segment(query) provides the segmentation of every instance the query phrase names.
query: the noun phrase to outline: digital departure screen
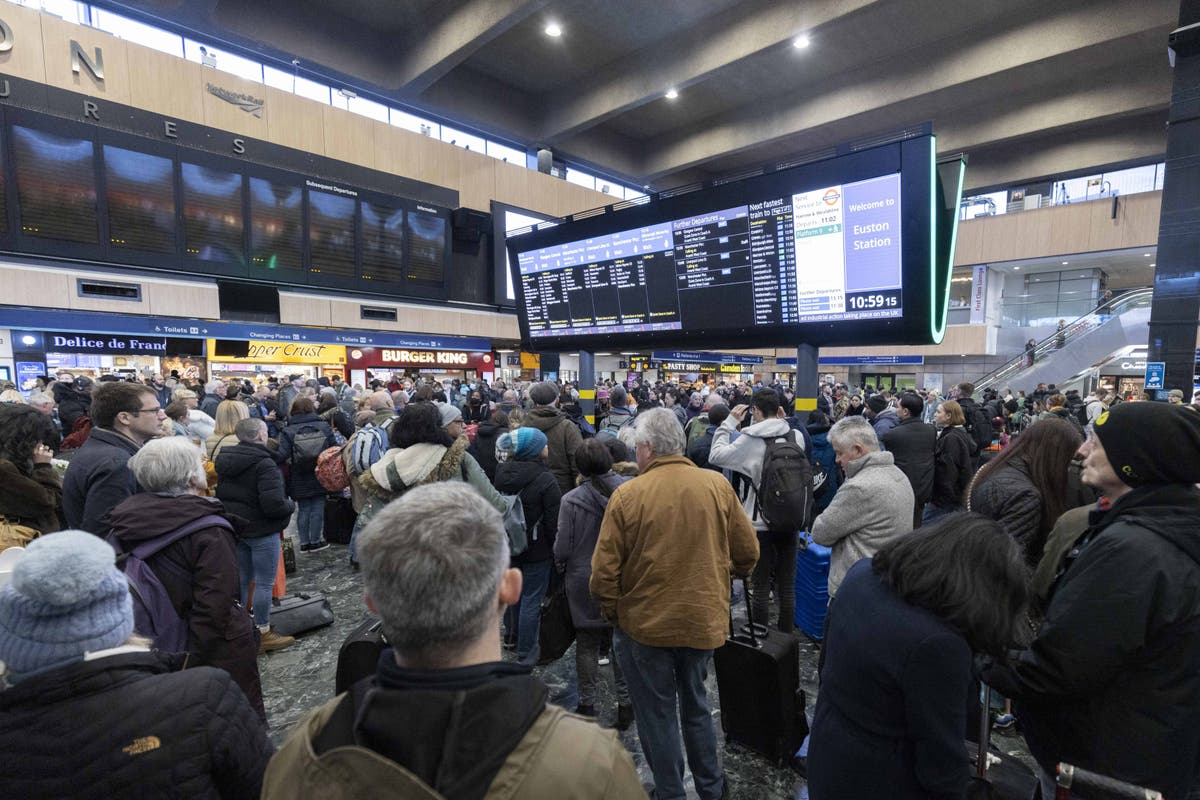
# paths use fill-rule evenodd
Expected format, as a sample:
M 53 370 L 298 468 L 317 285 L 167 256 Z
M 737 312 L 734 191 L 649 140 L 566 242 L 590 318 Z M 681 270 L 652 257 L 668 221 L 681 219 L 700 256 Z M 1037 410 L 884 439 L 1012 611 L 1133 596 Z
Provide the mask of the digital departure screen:
M 407 278 L 411 281 L 432 285 L 440 285 L 444 279 L 447 223 L 443 217 L 417 210 L 407 213 L 409 258 Z
M 243 178 L 241 174 L 184 162 L 181 167 L 185 254 L 196 259 L 237 264 L 244 262 Z
M 363 201 L 361 205 L 362 233 L 362 280 L 377 283 L 401 284 L 403 278 L 404 240 L 404 211 L 400 208 L 378 203 Z
M 309 190 L 309 222 L 310 272 L 330 276 L 352 280 L 355 274 L 355 217 L 356 201 L 350 197 Z
M 107 201 L 110 243 L 115 248 L 164 254 L 175 253 L 176 215 L 172 159 L 108 145 L 104 149 L 105 192 Z
M 94 145 L 91 141 L 59 135 L 15 124 L 12 128 L 15 173 L 20 213 L 20 230 L 23 235 L 79 243 L 95 243 L 99 241 Z
M 303 190 L 297 185 L 252 176 L 249 181 L 250 215 L 250 260 L 254 274 L 268 275 L 279 270 L 301 270 L 303 263 L 303 224 L 302 220 Z

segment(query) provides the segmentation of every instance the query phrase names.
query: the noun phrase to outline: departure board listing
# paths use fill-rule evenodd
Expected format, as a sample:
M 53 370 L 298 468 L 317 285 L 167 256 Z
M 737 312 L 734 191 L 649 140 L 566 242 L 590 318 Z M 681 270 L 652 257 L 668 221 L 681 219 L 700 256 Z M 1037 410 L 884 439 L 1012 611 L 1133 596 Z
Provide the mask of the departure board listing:
M 891 173 L 868 179 L 777 196 L 614 233 L 521 252 L 517 260 L 530 337 L 649 332 L 712 327 L 716 316 L 727 326 L 759 326 L 902 317 L 901 174 Z

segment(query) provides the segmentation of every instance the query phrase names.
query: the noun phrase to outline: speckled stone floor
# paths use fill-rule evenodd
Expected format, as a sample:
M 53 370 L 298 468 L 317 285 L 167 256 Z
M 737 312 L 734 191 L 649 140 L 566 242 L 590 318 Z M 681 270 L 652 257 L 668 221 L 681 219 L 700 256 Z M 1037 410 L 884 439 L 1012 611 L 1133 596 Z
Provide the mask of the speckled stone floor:
M 265 702 L 274 741 L 281 743 L 306 712 L 332 698 L 338 648 L 349 633 L 366 617 L 360 575 L 349 568 L 346 547 L 334 545 L 327 550 L 312 554 L 297 553 L 298 573 L 288 579 L 288 592 L 323 592 L 330 600 L 337 619 L 333 625 L 300 638 L 294 647 L 259 657 Z M 805 782 L 793 770 L 776 768 L 755 754 L 734 745 L 722 744 L 722 756 L 733 800 L 808 800 Z M 572 711 L 578 703 L 573 648 L 560 660 L 536 671 L 549 687 L 552 701 Z M 802 636 L 800 652 L 800 682 L 808 697 L 808 714 L 811 719 L 817 693 L 817 647 Z M 615 723 L 616 703 L 610 667 L 603 667 L 599 701 L 600 723 L 609 727 Z M 647 786 L 653 783 L 640 749 L 635 726 L 620 734 Z M 1027 761 L 1028 755 L 1020 736 L 996 736 L 992 739 L 1003 749 Z M 720 738 L 719 705 L 714 672 L 709 670 L 708 691 L 716 729 Z M 744 616 L 743 604 L 737 605 L 735 615 Z

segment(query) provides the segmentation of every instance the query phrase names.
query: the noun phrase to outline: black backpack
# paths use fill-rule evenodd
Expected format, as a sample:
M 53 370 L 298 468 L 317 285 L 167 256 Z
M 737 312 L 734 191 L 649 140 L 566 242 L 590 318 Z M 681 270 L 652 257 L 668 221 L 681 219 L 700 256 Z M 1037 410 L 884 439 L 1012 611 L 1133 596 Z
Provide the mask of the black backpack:
M 327 436 L 319 427 L 311 426 L 306 426 L 296 433 L 293 438 L 291 456 L 290 460 L 293 468 L 301 470 L 311 470 L 316 468 L 318 456 L 326 449 Z
M 766 450 L 764 455 L 761 478 L 756 494 L 756 517 L 762 519 L 770 531 L 785 533 L 800 531 L 808 528 L 813 507 L 814 490 L 812 466 L 801 445 L 797 442 L 795 433 L 789 430 L 786 435 L 765 440 Z
M 970 456 L 975 457 L 992 443 L 993 435 L 991 420 L 986 409 L 975 402 L 970 402 L 963 407 L 965 420 L 964 429 L 968 434 L 972 444 Z

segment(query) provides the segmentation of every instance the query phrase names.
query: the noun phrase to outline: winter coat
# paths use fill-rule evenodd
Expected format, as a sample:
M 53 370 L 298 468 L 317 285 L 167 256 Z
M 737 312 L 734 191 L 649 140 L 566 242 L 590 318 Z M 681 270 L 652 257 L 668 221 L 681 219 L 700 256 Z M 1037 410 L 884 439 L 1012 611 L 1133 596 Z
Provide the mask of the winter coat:
M 198 409 L 189 409 L 187 429 L 189 435 L 206 441 L 208 437 L 212 435 L 215 429 L 215 420 L 210 416 Z
M 708 425 L 703 433 L 696 436 L 688 446 L 686 455 L 697 466 L 720 472 L 721 468 L 709 462 L 713 438 L 717 426 Z
M 821 487 L 815 487 L 814 498 L 815 511 L 819 513 L 824 511 L 832 501 L 840 484 L 840 474 L 835 452 L 828 440 L 828 434 L 831 426 L 810 425 L 806 427 L 813 448 L 810 457 L 814 467 L 814 478 L 818 467 L 825 473 L 825 481 Z
M 264 800 L 357 800 L 361 798 L 446 798 L 456 800 L 632 800 L 646 796 L 629 756 L 615 733 L 548 703 L 546 686 L 518 665 L 494 663 L 441 671 L 410 671 L 396 667 L 391 649 L 384 652 L 377 675 L 317 709 L 298 725 L 267 769 L 262 796 Z
M 127 437 L 110 430 L 93 428 L 92 433 L 71 459 L 63 481 L 63 508 L 67 527 L 102 535 L 108 530 L 104 520 L 113 508 L 139 489 L 127 465 L 129 459 L 140 447 Z
M 348 440 L 355 433 L 355 427 L 352 418 L 344 413 L 340 408 L 336 406 L 323 412 L 318 416 L 330 425 L 332 429 L 337 431 L 343 438 Z
M 609 493 L 605 494 L 596 488 L 591 479 L 583 479 L 581 485 L 564 496 L 560 506 L 557 537 L 554 544 L 554 558 L 564 573 L 565 590 L 574 626 L 578 629 L 603 629 L 608 627 L 600 615 L 599 607 L 590 592 L 591 563 L 604 514 L 612 491 L 628 479 L 610 472 L 600 478 Z
M 90 414 L 91 394 L 87 391 L 77 391 L 72 384 L 65 384 L 56 382 L 53 387 L 53 396 L 56 403 L 59 418 L 62 424 L 64 437 L 71 433 L 77 420 Z
M 896 537 L 913 530 L 914 502 L 912 488 L 903 472 L 895 466 L 893 454 L 878 450 L 859 458 L 846 465 L 846 477 L 829 506 L 813 523 L 811 534 L 814 542 L 831 548 L 828 595 L 834 597 L 844 577 L 852 566 L 860 560 L 872 556 L 882 547 Z
M 1184 797 L 1193 785 L 1200 756 L 1200 492 L 1188 485 L 1151 485 L 1132 490 L 1110 505 L 1090 512 L 1088 530 L 1067 556 L 1065 569 L 1052 586 L 1044 622 L 1029 648 L 983 673 L 988 684 L 1013 699 L 1029 748 L 1041 767 L 1051 773 L 1060 760 L 1114 778 L 1161 791 L 1167 798 Z
M 47 533 L 62 530 L 58 512 L 62 505 L 62 485 L 53 467 L 49 464 L 34 464 L 28 476 L 9 461 L 0 458 L 0 516 L 8 522 L 30 527 L 41 533 Z
M 286 494 L 282 473 L 271 451 L 265 445 L 239 442 L 223 448 L 215 460 L 214 465 L 219 479 L 216 490 L 216 496 L 230 513 L 246 521 L 239 533 L 242 538 L 257 538 L 263 536 L 276 535 L 287 527 L 296 505 Z
M 219 404 L 227 398 L 213 394 L 204 394 L 200 399 L 198 409 L 210 417 L 215 418 Z
M 829 630 L 823 646 L 823 665 L 808 754 L 808 785 L 813 798 L 888 798 L 892 800 L 960 800 L 971 777 L 963 741 L 972 682 L 972 652 L 964 637 L 932 612 L 904 601 L 872 572 L 870 559 L 862 560 L 849 571 L 829 611 Z
M 173 390 L 171 387 L 164 385 L 160 387 L 153 384 L 147 384 L 155 393 L 160 406 L 165 409 L 172 401 Z
M 916 504 L 921 507 L 929 501 L 933 490 L 937 442 L 937 431 L 933 426 L 925 424 L 919 418 L 911 417 L 899 422 L 896 426 L 880 437 L 885 449 L 893 454 L 895 464 L 908 478 L 913 489 Z
M 900 423 L 900 419 L 894 409 L 886 408 L 877 414 L 870 422 L 878 438 L 882 443 L 883 436 L 896 428 Z
M 1028 474 L 1028 467 L 1022 458 L 1012 458 L 984 480 L 973 479 L 969 494 L 967 509 L 999 522 L 1021 547 L 1027 564 L 1031 570 L 1036 568 L 1041 557 L 1048 531 L 1042 530 L 1041 522 L 1042 504 L 1041 493 Z
M 294 499 L 304 499 L 312 497 L 324 496 L 327 492 L 317 479 L 315 472 L 315 464 L 303 469 L 291 461 L 296 436 L 304 430 L 318 430 L 324 433 L 326 438 L 323 450 L 336 445 L 332 430 L 328 422 L 321 419 L 314 413 L 290 417 L 287 426 L 282 430 L 279 445 L 279 454 L 281 462 L 289 464 L 288 495 Z
M 972 442 L 968 433 L 960 426 L 950 426 L 939 431 L 935 451 L 934 482 L 929 502 L 940 508 L 962 509 L 964 502 L 964 495 L 973 474 Z
M 635 416 L 631 410 L 627 407 L 615 407 L 610 409 L 603 421 L 598 427 L 597 436 L 607 436 L 616 437 L 624 426 L 633 422 Z
M 234 445 L 238 443 L 237 437 L 232 433 L 219 435 L 214 432 L 205 440 L 205 451 L 209 460 L 214 461 L 219 453 L 226 447 Z
M 31 676 L 0 693 L 0 750 L 4 755 L 0 778 L 0 796 L 28 800 L 132 800 L 151 797 L 214 798 L 233 800 L 257 798 L 266 766 L 274 750 L 260 721 L 242 692 L 225 671 L 204 666 L 181 670 L 185 657 L 124 647 L 92 654 L 91 660 L 79 661 Z
M 494 482 L 497 463 L 495 448 L 496 442 L 499 436 L 508 430 L 506 427 L 494 424 L 489 421 L 480 422 L 474 441 L 470 444 L 468 451 L 475 459 L 488 477 L 489 482 Z
M 536 428 L 547 436 L 549 451 L 549 465 L 558 482 L 561 494 L 565 494 L 574 488 L 578 472 L 575 466 L 574 453 L 583 440 L 580 429 L 559 410 L 549 406 L 539 406 L 527 413 L 522 426 Z
M 562 495 L 552 473 L 544 463 L 539 460 L 519 460 L 511 459 L 498 463 L 494 487 L 501 493 L 510 496 L 520 495 L 526 523 L 528 546 L 526 550 L 513 558 L 513 564 L 531 564 L 549 561 L 553 556 Z
M 149 559 L 148 564 L 165 588 L 175 609 L 188 623 L 188 651 L 194 664 L 218 667 L 229 672 L 260 716 L 265 717 L 257 660 L 258 638 L 253 622 L 240 600 L 239 572 L 235 548 L 235 534 L 219 526 L 202 529 L 170 545 Z M 142 542 L 173 531 L 206 515 L 228 516 L 219 501 L 194 495 L 172 496 L 143 493 L 128 498 L 111 512 L 111 535 L 115 536 L 122 552 L 127 552 Z M 241 522 L 234 518 L 235 530 Z
M 753 528 L 727 480 L 715 472 L 700 469 L 680 455 L 656 457 L 637 478 L 620 485 L 610 498 L 593 556 L 590 589 L 598 603 L 603 618 L 640 643 L 648 646 L 712 649 L 725 642 L 729 629 L 730 575 L 748 576 L 758 559 L 759 547 Z
M 766 531 L 769 527 L 757 514 L 757 490 L 762 478 L 762 468 L 767 446 L 766 439 L 792 436 L 803 451 L 804 441 L 802 433 L 793 430 L 785 419 L 767 419 L 742 429 L 739 436 L 731 442 L 731 434 L 737 430 L 738 421 L 730 415 L 714 432 L 708 458 L 710 464 L 725 469 L 731 470 L 747 477 L 749 481 L 743 481 L 739 495 L 744 509 L 756 531 Z

